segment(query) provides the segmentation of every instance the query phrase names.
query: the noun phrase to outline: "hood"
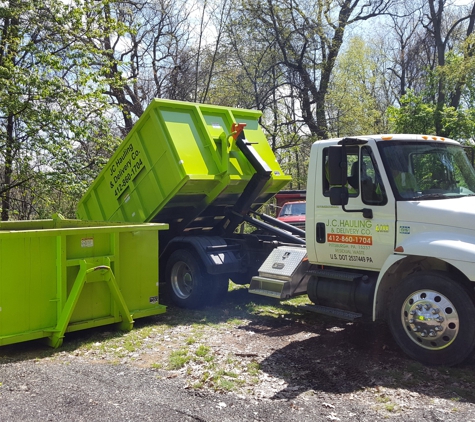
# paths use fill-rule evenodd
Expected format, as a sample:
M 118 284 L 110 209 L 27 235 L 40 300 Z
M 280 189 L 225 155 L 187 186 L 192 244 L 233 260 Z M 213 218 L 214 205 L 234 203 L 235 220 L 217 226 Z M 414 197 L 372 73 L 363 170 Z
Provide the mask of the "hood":
M 403 201 L 397 202 L 397 220 L 402 222 L 432 224 L 441 226 L 454 227 L 465 229 L 475 229 L 475 197 L 459 197 L 461 198 L 444 199 L 417 201 Z
M 305 222 L 306 220 L 306 216 L 304 215 L 293 215 L 289 216 L 284 216 L 278 217 L 278 220 L 289 223 L 292 222 Z

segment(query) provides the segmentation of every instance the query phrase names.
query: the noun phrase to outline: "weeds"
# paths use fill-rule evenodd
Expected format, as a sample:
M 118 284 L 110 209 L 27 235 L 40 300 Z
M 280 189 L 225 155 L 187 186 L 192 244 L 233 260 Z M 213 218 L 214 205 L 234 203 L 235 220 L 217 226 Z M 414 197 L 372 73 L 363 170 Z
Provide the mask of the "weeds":
M 169 357 L 168 368 L 172 370 L 176 370 L 181 368 L 185 366 L 191 359 L 191 358 L 188 354 L 188 350 L 186 349 L 182 349 L 175 351 L 171 352 L 170 356 Z

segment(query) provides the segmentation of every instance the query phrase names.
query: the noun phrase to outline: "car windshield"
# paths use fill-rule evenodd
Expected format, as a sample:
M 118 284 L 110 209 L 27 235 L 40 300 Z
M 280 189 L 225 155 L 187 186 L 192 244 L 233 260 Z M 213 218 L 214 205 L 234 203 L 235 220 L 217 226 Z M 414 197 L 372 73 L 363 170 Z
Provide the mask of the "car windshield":
M 280 216 L 290 216 L 301 215 L 305 215 L 305 203 L 294 203 L 292 204 L 288 203 L 283 206 L 281 211 Z
M 400 200 L 411 200 L 442 199 L 475 195 L 475 172 L 462 147 L 457 145 L 439 142 L 413 142 L 389 141 L 378 144 L 388 176 L 396 198 Z

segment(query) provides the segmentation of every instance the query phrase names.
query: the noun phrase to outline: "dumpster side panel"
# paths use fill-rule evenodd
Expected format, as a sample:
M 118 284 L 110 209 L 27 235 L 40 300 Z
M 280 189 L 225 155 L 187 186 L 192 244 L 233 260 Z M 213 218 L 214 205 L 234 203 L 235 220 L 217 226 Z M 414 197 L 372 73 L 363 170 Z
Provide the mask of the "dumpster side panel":
M 0 240 L 0 309 L 0 326 L 1 334 L 6 336 L 26 333 L 55 325 L 56 313 L 56 303 L 57 291 L 56 287 L 55 238 L 32 238 L 28 236 L 23 238 L 5 239 Z
M 135 317 L 142 312 L 146 312 L 156 307 L 158 303 L 158 253 L 157 232 L 125 232 L 120 234 L 120 245 L 118 267 L 116 265 L 116 274 L 118 274 L 121 281 L 120 286 L 122 293 L 126 300 L 129 309 Z

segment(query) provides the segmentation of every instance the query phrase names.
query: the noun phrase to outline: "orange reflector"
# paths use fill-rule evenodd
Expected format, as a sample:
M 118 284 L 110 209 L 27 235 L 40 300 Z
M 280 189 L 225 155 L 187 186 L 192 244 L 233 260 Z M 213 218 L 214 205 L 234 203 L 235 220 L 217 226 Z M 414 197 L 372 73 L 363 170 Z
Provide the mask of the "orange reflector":
M 382 136 L 382 138 L 381 136 L 382 140 L 390 140 L 394 137 L 390 136 Z
M 399 246 L 395 248 L 394 251 L 396 252 L 400 252 L 400 253 L 404 252 L 404 250 L 402 246 Z
M 432 138 L 433 140 L 437 140 L 437 137 L 433 136 Z
M 427 140 L 428 138 L 428 136 L 422 136 L 423 139 Z

